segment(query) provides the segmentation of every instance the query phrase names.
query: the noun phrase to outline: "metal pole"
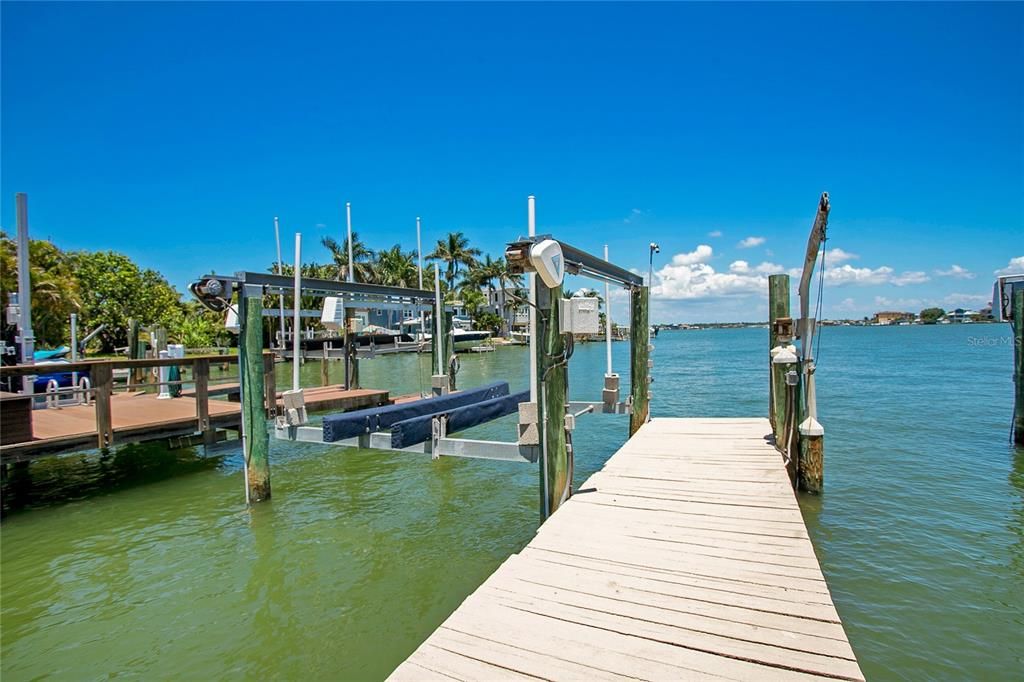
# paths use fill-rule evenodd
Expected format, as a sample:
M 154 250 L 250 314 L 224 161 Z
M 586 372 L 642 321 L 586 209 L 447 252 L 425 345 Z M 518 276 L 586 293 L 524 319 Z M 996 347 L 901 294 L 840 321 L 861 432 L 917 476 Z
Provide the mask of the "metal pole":
M 436 320 L 435 327 L 435 332 L 433 342 L 436 351 L 437 363 L 437 375 L 445 374 L 443 369 L 444 363 L 443 351 L 445 346 L 443 337 L 444 315 L 441 298 L 439 268 L 435 267 L 435 316 Z
M 274 225 L 276 246 L 277 258 L 277 275 L 283 275 L 283 264 L 279 228 L 279 221 L 277 215 L 274 218 Z M 284 302 L 284 296 L 283 291 L 279 294 L 279 306 L 280 336 L 279 347 L 284 349 L 286 341 Z
M 606 374 L 611 375 L 611 289 L 606 281 L 604 284 L 604 353 L 606 356 L 608 370 Z M 604 244 L 604 260 L 608 261 L 608 245 Z
M 416 220 L 417 238 L 418 277 L 419 290 L 423 290 L 423 265 L 421 239 L 421 219 L 417 216 Z M 420 311 L 420 344 L 425 340 L 425 311 Z
M 537 393 L 537 379 L 538 375 L 537 356 L 537 315 L 536 311 L 537 297 L 535 283 L 536 274 L 531 272 L 527 274 L 529 309 L 529 357 L 530 401 L 536 403 L 538 398 Z M 535 197 L 531 194 L 528 198 L 528 237 L 535 237 L 536 231 Z
M 31 308 L 30 260 L 29 243 L 27 193 L 16 193 L 17 256 L 18 264 L 19 340 L 21 347 L 21 364 L 34 364 L 34 335 L 32 327 Z M 29 375 L 22 378 L 22 393 L 33 393 L 33 379 Z
M 347 228 L 348 263 L 348 275 L 347 279 L 349 283 L 354 282 L 354 266 L 352 234 L 351 206 L 350 202 L 346 202 Z
M 292 389 L 297 391 L 300 387 L 300 380 L 299 376 L 300 366 L 300 335 L 301 283 L 301 233 L 296 233 L 295 238 L 294 290 L 293 303 L 293 348 Z

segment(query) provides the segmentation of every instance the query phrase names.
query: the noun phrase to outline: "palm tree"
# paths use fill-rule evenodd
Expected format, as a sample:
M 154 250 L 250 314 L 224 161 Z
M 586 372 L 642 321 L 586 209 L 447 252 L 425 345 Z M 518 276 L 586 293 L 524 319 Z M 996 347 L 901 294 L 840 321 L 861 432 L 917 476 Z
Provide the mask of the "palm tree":
M 352 231 L 352 244 L 353 258 L 355 262 L 354 279 L 361 282 L 366 282 L 370 280 L 372 272 L 373 251 L 366 246 L 359 238 L 357 232 Z M 331 257 L 337 268 L 337 281 L 348 281 L 348 238 L 341 245 L 332 237 L 326 236 L 321 239 L 321 244 L 331 252 Z
M 418 273 L 415 261 L 415 253 L 411 252 L 407 253 L 402 252 L 401 246 L 397 244 L 392 247 L 378 252 L 376 261 L 372 266 L 372 274 L 371 281 L 377 284 L 404 287 L 413 287 L 418 285 Z
M 435 250 L 427 256 L 428 259 L 439 260 L 448 263 L 445 276 L 449 289 L 455 289 L 455 280 L 462 266 L 469 268 L 474 267 L 477 263 L 477 257 L 481 255 L 480 249 L 469 246 L 468 240 L 462 232 L 453 232 L 448 234 L 446 238 L 438 240 Z

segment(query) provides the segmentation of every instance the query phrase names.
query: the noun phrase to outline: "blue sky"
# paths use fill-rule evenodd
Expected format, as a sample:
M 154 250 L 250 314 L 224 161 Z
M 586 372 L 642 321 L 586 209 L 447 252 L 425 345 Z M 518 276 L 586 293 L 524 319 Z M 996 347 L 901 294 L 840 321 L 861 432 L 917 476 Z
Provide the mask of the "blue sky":
M 319 237 L 344 234 L 344 201 L 352 201 L 355 227 L 371 247 L 415 246 L 415 216 L 422 216 L 426 244 L 455 229 L 494 255 L 525 230 L 526 195 L 537 195 L 539 229 L 596 252 L 609 243 L 615 262 L 646 271 L 648 241 L 660 242 L 652 315 L 657 322 L 766 318 L 764 274 L 798 267 L 820 191 L 832 196 L 830 285 L 825 292 L 826 315 L 859 317 L 881 309 L 918 309 L 925 305 L 977 307 L 987 301 L 994 272 L 1024 253 L 1024 7 L 1019 4 L 711 5 L 162 4 L 158 3 L 52 4 L 2 3 L 2 194 L 0 224 L 12 230 L 15 191 L 29 192 L 32 231 L 67 248 L 115 249 L 164 272 L 178 288 L 203 273 L 265 268 L 274 256 L 273 217 L 279 215 L 285 232 L 302 231 L 309 259 L 327 260 Z

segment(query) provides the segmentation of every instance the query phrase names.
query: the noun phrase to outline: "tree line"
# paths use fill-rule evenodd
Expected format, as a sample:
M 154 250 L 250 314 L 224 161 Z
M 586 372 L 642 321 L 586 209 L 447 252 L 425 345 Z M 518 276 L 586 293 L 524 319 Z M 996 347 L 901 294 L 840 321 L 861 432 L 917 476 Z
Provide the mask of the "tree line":
M 80 337 L 103 324 L 105 329 L 94 339 L 92 349 L 107 354 L 127 345 L 127 327 L 132 318 L 144 326 L 163 326 L 170 340 L 194 349 L 227 343 L 222 316 L 207 310 L 196 301 L 186 300 L 157 270 L 141 268 L 128 257 L 113 251 L 64 251 L 47 240 L 30 240 L 29 260 L 32 289 L 33 326 L 38 348 L 56 347 L 70 342 L 70 313 L 78 313 Z M 516 297 L 526 299 L 521 276 L 511 273 L 504 256 L 495 259 L 473 246 L 462 232 L 453 232 L 438 240 L 433 250 L 424 257 L 428 262 L 423 275 L 424 288 L 433 289 L 434 267 L 440 268 L 442 293 L 447 301 L 460 300 L 479 328 L 497 329 L 501 324 L 500 316 L 487 309 L 487 294 L 501 288 L 517 292 L 506 300 L 506 305 L 516 305 Z M 416 251 L 404 251 L 399 244 L 375 252 L 352 233 L 353 277 L 358 282 L 404 287 L 418 287 Z M 348 245 L 325 236 L 321 241 L 331 256 L 326 264 L 308 263 L 301 266 L 305 277 L 345 281 L 349 275 Z M 17 289 L 16 244 L 6 234 L 0 231 L 0 300 L 6 303 Z M 0 307 L 0 326 L 5 341 L 13 342 L 16 320 L 8 319 L 6 304 Z M 285 264 L 280 274 L 292 275 L 293 267 Z M 277 264 L 271 264 L 267 271 L 277 272 Z M 268 330 L 273 328 L 274 320 L 267 320 Z M 274 307 L 277 301 L 269 300 L 267 307 Z

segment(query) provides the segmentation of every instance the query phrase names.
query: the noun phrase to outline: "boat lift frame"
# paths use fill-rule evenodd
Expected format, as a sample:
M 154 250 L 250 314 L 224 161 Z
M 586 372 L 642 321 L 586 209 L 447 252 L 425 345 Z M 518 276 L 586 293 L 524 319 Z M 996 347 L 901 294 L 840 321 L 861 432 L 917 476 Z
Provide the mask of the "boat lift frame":
M 273 433 L 276 439 L 413 453 L 481 459 L 541 464 L 541 520 L 548 518 L 572 493 L 572 435 L 578 418 L 588 414 L 630 415 L 630 435 L 649 419 L 650 341 L 647 312 L 648 288 L 641 277 L 609 262 L 596 256 L 546 235 L 536 236 L 533 196 L 528 199 L 529 236 L 510 243 L 506 252 L 512 271 L 528 274 L 530 289 L 530 355 L 530 392 L 509 396 L 499 404 L 492 400 L 466 403 L 464 412 L 445 408 L 415 415 L 418 442 L 396 447 L 393 432 L 367 429 L 364 433 L 325 442 L 323 426 L 308 425 L 296 367 L 292 390 L 284 392 L 284 413 L 275 416 Z M 452 364 L 443 362 L 451 318 L 439 295 L 439 284 L 435 281 L 435 291 L 301 277 L 299 270 L 300 236 L 296 235 L 296 276 L 240 271 L 231 276 L 209 274 L 188 287 L 205 306 L 217 311 L 234 310 L 239 319 L 240 355 L 246 359 L 261 342 L 253 327 L 265 315 L 280 315 L 281 311 L 262 308 L 262 297 L 294 293 L 294 325 L 311 311 L 300 311 L 302 295 L 342 297 L 346 309 L 395 307 L 435 313 L 434 355 L 437 374 L 431 377 L 435 395 L 450 395 Z M 548 286 L 523 254 L 544 240 L 557 242 L 564 272 L 604 282 L 609 311 L 606 317 L 607 370 L 601 401 L 568 401 L 568 362 L 573 349 L 572 332 L 559 327 L 559 308 L 563 299 L 561 274 L 554 286 Z M 254 389 L 262 388 L 261 377 L 245 368 L 242 373 L 243 430 L 248 500 L 268 499 L 270 495 L 265 423 L 256 414 L 247 384 L 255 380 Z M 625 401 L 620 401 L 618 375 L 612 372 L 609 285 L 622 286 L 631 292 L 631 390 Z M 452 421 L 460 431 L 518 411 L 518 440 L 509 442 L 450 437 Z M 423 438 L 424 420 L 429 419 L 429 437 Z M 237 290 L 237 308 L 231 303 Z

